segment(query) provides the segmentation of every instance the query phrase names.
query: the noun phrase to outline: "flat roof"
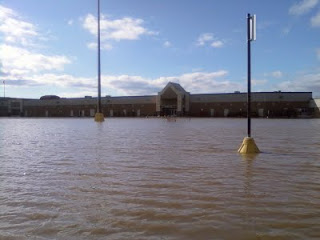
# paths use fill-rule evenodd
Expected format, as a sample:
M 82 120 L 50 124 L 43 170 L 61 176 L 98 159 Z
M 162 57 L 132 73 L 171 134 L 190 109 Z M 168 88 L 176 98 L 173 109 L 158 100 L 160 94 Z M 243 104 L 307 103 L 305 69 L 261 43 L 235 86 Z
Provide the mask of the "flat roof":
M 296 93 L 300 94 L 305 93 L 303 94 L 307 93 L 311 93 L 312 95 L 312 92 L 287 92 L 279 91 L 281 92 L 277 91 L 274 91 L 270 92 L 251 92 L 251 94 L 268 94 L 272 93 L 274 94 L 279 93 L 283 93 L 287 94 L 288 93 L 292 93 L 290 94 L 295 93 L 296 95 Z M 247 94 L 247 92 L 233 92 L 231 93 L 206 93 L 192 94 L 189 95 L 218 95 L 235 94 Z

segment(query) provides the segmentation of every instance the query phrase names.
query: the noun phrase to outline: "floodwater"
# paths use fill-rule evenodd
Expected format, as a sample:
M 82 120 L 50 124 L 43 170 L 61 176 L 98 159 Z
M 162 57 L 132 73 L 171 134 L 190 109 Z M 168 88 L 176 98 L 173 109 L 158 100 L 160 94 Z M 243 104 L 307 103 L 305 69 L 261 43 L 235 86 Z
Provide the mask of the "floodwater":
M 0 118 L 0 239 L 111 239 L 197 239 L 320 239 L 320 119 L 293 120 L 253 119 L 252 134 L 258 146 L 263 153 L 245 158 L 236 152 L 246 134 L 246 119 L 196 119 L 178 118 L 176 122 L 168 122 L 163 119 L 111 118 L 102 123 L 95 123 L 93 119 L 48 119 Z

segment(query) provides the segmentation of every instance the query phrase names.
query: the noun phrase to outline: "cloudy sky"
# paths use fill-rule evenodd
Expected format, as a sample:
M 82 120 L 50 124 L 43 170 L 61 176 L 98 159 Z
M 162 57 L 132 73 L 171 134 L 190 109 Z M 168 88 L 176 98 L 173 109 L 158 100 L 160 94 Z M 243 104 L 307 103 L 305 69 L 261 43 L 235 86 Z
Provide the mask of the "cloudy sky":
M 257 41 L 252 42 L 252 73 L 253 91 L 312 91 L 314 97 L 320 97 L 320 0 L 271 0 L 267 1 L 245 0 L 160 0 L 101 0 L 101 38 L 102 96 L 143 95 L 157 94 L 169 81 L 180 83 L 190 93 L 219 93 L 239 91 L 246 92 L 247 64 L 246 23 L 247 13 L 257 14 Z M 38 98 L 43 95 L 53 94 L 62 97 L 82 97 L 86 95 L 96 96 L 97 88 L 97 16 L 97 0 L 0 0 L 0 73 L 1 87 L 0 96 L 3 96 L 3 81 L 5 80 L 6 97 Z

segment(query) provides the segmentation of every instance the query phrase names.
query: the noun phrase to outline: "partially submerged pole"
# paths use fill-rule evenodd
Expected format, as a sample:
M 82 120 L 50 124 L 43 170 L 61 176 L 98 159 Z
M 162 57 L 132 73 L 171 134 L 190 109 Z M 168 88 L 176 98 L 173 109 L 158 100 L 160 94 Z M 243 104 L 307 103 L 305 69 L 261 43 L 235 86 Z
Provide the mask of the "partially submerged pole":
M 95 121 L 98 122 L 103 122 L 104 120 L 104 116 L 102 112 L 101 101 L 101 71 L 100 52 L 100 0 L 97 0 L 98 9 L 97 25 L 98 26 L 97 31 L 97 41 L 98 59 L 98 96 L 97 111 L 95 115 Z
M 248 75 L 247 86 L 248 90 L 247 95 L 247 137 L 245 137 L 238 151 L 238 152 L 242 154 L 246 154 L 259 153 L 260 151 L 255 143 L 254 139 L 251 136 L 251 41 L 257 40 L 256 39 L 256 19 L 255 15 L 251 16 L 252 15 L 248 14 L 247 21 L 247 32 L 248 64 Z
M 250 14 L 248 14 L 247 21 L 247 29 L 248 27 L 247 34 L 247 62 L 248 60 L 247 65 L 247 133 L 248 137 L 251 137 L 251 40 L 251 34 L 252 30 L 250 24 L 252 20 Z

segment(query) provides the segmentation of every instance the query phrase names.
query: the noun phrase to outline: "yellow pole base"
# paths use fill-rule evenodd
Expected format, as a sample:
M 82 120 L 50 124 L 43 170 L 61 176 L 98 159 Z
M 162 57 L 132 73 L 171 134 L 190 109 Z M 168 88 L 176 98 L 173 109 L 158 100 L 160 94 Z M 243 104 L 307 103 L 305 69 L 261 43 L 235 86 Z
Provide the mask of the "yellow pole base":
M 98 122 L 103 122 L 104 120 L 104 114 L 102 113 L 96 113 L 95 116 L 95 121 Z
M 260 151 L 255 143 L 254 139 L 250 137 L 245 137 L 238 151 L 239 153 L 244 154 L 249 154 L 260 153 Z

